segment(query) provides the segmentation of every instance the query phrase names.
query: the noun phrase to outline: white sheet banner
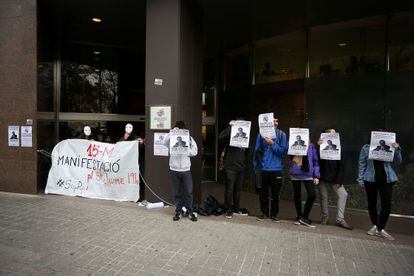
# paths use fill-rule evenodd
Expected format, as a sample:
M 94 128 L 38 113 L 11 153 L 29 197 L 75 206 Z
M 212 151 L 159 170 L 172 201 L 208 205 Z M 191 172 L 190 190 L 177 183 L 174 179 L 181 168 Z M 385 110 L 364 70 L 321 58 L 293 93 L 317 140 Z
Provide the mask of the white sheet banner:
M 237 120 L 236 122 L 235 120 L 231 128 L 230 145 L 231 146 L 235 147 L 248 148 L 249 146 L 251 123 L 250 121 Z
M 170 154 L 171 156 L 184 155 L 188 156 L 190 152 L 189 153 L 189 149 L 190 139 L 189 130 L 183 129 L 174 129 L 170 130 Z
M 264 114 L 260 114 L 258 118 L 259 130 L 260 133 L 263 138 L 268 137 L 272 139 L 276 138 L 276 136 L 274 124 L 274 114 L 272 113 L 266 113 Z
M 369 157 L 370 159 L 388 162 L 392 162 L 394 158 L 395 149 L 391 145 L 396 142 L 396 133 L 386 132 L 372 131 L 371 134 Z
M 341 148 L 340 137 L 339 133 L 321 133 L 322 144 L 320 146 L 320 158 L 326 160 L 341 160 Z
M 290 128 L 289 137 L 289 144 L 288 155 L 306 156 L 307 154 L 309 143 L 309 129 L 305 128 Z
M 52 166 L 49 173 L 45 194 L 55 194 L 121 201 L 131 201 L 136 202 L 139 198 L 139 184 L 138 141 L 128 141 L 111 144 L 79 139 L 71 139 L 62 141 L 55 146 L 52 152 Z

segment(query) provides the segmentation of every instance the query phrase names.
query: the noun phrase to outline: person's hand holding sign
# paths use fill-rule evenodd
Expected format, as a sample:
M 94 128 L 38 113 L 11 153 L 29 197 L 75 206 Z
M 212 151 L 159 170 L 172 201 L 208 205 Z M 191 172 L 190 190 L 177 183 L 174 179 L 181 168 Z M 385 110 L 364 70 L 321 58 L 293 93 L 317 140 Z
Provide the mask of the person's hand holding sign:
M 319 184 L 319 179 L 318 178 L 314 178 L 313 181 L 314 184 L 317 185 Z
M 393 148 L 397 149 L 401 146 L 397 143 L 393 143 L 392 146 Z
M 269 145 L 272 145 L 273 144 L 273 140 L 272 139 L 268 137 L 264 137 L 264 138 Z

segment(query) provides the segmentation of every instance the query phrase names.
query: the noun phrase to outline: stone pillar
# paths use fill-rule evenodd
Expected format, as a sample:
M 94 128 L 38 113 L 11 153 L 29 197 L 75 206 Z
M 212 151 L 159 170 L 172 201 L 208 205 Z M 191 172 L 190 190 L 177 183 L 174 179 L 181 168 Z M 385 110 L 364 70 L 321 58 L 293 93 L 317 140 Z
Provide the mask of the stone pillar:
M 201 91 L 202 65 L 202 48 L 201 9 L 191 0 L 152 0 L 147 2 L 146 53 L 146 84 L 145 93 L 147 109 L 146 114 L 148 122 L 150 117 L 149 106 L 154 105 L 173 105 L 173 123 L 178 120 L 184 120 L 187 124 L 191 135 L 195 140 L 199 149 L 198 157 L 192 158 L 192 172 L 194 184 L 194 202 L 201 202 L 201 165 L 202 143 L 201 137 L 202 115 Z M 168 163 L 168 157 L 153 156 L 153 147 L 154 131 L 149 129 L 149 122 L 146 126 L 146 144 L 145 173 L 147 182 L 155 192 L 168 201 L 173 202 L 173 195 Z M 158 201 L 154 195 L 147 190 L 146 195 L 149 201 Z M 156 77 L 163 80 L 162 86 L 153 84 Z
M 36 174 L 36 115 L 37 107 L 36 95 L 37 73 L 37 25 L 36 0 L 1 0 L 0 6 L 0 103 L 0 190 L 5 191 L 23 193 L 37 193 Z M 8 125 L 26 125 L 26 119 L 33 119 L 33 148 L 8 147 Z

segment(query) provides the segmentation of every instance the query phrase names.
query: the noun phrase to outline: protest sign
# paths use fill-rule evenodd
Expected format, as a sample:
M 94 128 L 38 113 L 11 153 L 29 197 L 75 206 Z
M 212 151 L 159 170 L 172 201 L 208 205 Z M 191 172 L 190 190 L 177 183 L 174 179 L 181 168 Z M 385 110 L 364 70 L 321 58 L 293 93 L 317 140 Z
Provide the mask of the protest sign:
M 231 126 L 230 146 L 236 147 L 247 148 L 249 147 L 250 131 L 251 127 L 251 123 L 252 122 L 248 121 L 236 120 L 238 121 L 234 121 L 232 127 Z
M 396 134 L 394 133 L 388 132 L 372 131 L 371 134 L 370 146 L 369 155 L 369 159 L 388 162 L 392 162 L 394 158 L 394 154 L 395 150 L 391 145 L 396 142 Z
M 320 146 L 320 158 L 326 160 L 341 160 L 341 150 L 340 137 L 339 133 L 321 133 L 322 144 Z
M 62 141 L 55 146 L 52 152 L 52 166 L 49 172 L 45 193 L 57 194 L 120 201 L 138 201 L 139 197 L 139 184 L 138 141 L 131 141 L 119 142 L 115 144 L 96 142 L 91 140 L 79 139 L 70 139 Z
M 167 133 L 154 133 L 154 156 L 168 156 L 169 150 L 169 149 L 165 144 L 165 136 L 169 134 Z
M 8 126 L 8 146 L 15 147 L 19 147 L 19 126 Z
M 268 137 L 272 139 L 276 138 L 276 136 L 274 124 L 274 114 L 272 113 L 267 113 L 263 114 L 260 114 L 258 118 L 259 127 L 259 131 L 261 135 L 263 138 Z
M 307 154 L 309 143 L 309 129 L 305 128 L 290 128 L 289 137 L 289 144 L 288 155 L 306 156 Z
M 169 148 L 171 157 L 172 156 L 180 155 L 184 155 L 188 156 L 190 152 L 189 153 L 189 149 L 190 139 L 189 130 L 183 129 L 172 129 L 170 132 L 170 148 Z

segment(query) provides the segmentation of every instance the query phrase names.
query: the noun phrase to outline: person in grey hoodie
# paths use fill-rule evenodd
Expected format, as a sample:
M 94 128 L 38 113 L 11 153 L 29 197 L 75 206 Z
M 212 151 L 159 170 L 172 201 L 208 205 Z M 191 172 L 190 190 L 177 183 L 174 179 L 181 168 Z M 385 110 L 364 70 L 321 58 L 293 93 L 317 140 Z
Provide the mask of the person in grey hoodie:
M 174 197 L 176 209 L 175 210 L 175 214 L 173 218 L 174 221 L 178 221 L 182 216 L 188 216 L 193 221 L 197 221 L 197 215 L 193 211 L 193 184 L 191 172 L 191 162 L 190 157 L 194 157 L 198 154 L 198 150 L 197 145 L 193 138 L 190 135 L 189 150 L 189 155 L 177 155 L 171 156 L 170 154 L 169 164 L 172 181 L 174 188 Z M 177 121 L 174 128 L 181 129 L 186 129 L 186 125 L 184 121 Z M 170 140 L 170 136 L 171 135 L 167 134 L 164 140 L 164 145 L 169 147 Z

